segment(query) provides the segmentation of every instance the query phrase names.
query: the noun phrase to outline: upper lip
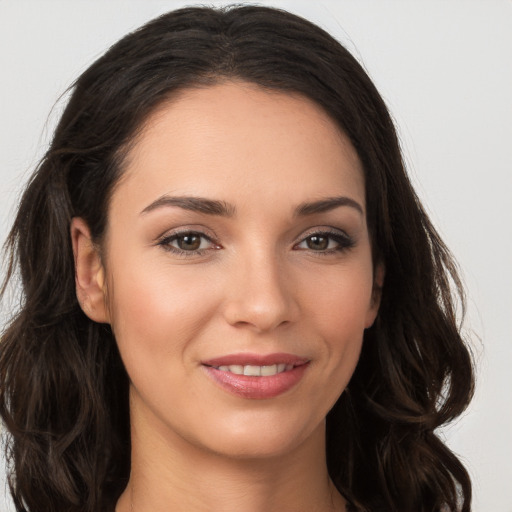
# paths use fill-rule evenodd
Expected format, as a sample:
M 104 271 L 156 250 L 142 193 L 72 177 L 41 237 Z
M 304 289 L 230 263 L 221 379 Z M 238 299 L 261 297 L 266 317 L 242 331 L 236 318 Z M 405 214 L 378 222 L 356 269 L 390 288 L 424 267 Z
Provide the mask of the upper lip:
M 276 364 L 282 364 L 298 366 L 309 362 L 310 359 L 287 353 L 258 354 L 252 353 L 237 353 L 235 354 L 230 354 L 202 361 L 203 365 L 215 367 L 235 365 L 240 365 L 244 366 L 248 365 L 261 366 L 270 366 Z

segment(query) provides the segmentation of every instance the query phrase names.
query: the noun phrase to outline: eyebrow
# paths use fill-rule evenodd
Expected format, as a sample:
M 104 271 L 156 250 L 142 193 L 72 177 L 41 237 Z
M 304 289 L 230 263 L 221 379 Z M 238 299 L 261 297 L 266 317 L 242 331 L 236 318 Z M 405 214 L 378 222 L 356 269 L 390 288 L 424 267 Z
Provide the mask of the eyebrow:
M 230 217 L 234 216 L 236 209 L 234 206 L 224 201 L 214 200 L 198 197 L 181 197 L 164 195 L 157 199 L 142 210 L 141 215 L 148 213 L 158 208 L 173 206 L 179 207 L 183 209 L 211 215 Z
M 191 196 L 175 196 L 163 195 L 150 204 L 141 211 L 141 215 L 146 214 L 156 209 L 163 207 L 178 207 L 187 210 L 205 214 L 227 217 L 233 217 L 236 213 L 236 207 L 224 201 Z M 298 205 L 293 213 L 295 217 L 309 216 L 314 214 L 327 212 L 342 206 L 352 207 L 364 216 L 364 211 L 361 205 L 357 201 L 345 196 L 324 198 L 313 202 L 305 202 Z
M 305 216 L 327 212 L 342 206 L 347 206 L 355 209 L 362 215 L 364 215 L 364 211 L 362 206 L 358 202 L 351 198 L 344 196 L 339 196 L 337 197 L 330 197 L 318 200 L 319 201 L 301 203 L 295 210 L 295 216 Z

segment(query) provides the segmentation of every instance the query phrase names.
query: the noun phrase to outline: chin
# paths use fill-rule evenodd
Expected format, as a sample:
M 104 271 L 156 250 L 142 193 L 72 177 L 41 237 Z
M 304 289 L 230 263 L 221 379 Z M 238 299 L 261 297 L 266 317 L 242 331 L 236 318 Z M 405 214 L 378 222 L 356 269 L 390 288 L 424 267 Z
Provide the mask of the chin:
M 259 421 L 255 419 L 247 419 L 241 424 L 234 423 L 219 425 L 217 429 L 209 429 L 205 445 L 209 450 L 219 455 L 231 458 L 244 459 L 261 459 L 281 457 L 291 454 L 300 447 L 308 443 L 323 443 L 323 436 L 325 429 L 325 420 L 312 424 L 306 424 L 299 428 L 300 422 L 294 421 L 271 420 L 259 418 Z

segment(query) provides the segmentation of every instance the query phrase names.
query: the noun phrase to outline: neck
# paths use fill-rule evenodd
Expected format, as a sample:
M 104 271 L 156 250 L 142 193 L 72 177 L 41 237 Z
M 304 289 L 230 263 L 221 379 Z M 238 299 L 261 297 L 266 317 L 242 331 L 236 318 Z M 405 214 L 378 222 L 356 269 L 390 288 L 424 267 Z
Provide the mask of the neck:
M 292 510 L 296 512 L 342 512 L 346 510 L 344 501 L 329 479 L 325 458 L 325 428 L 323 424 L 299 446 L 292 451 L 270 457 L 232 458 L 207 451 L 192 445 L 186 439 L 153 429 L 148 432 L 148 426 L 132 418 L 132 463 L 129 483 L 118 503 L 116 512 L 167 512 L 171 510 L 188 510 L 196 512 L 219 510 L 226 512 L 240 511 L 251 512 Z

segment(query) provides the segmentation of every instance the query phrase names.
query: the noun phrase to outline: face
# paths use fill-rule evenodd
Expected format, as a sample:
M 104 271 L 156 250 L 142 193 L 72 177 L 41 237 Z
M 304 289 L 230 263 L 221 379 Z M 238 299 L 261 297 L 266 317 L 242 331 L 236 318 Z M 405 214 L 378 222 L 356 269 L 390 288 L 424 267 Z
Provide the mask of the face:
M 228 83 L 186 91 L 151 116 L 127 159 L 126 172 L 114 192 L 110 206 L 104 257 L 108 308 L 107 313 L 131 382 L 132 420 L 170 439 L 179 438 L 198 448 L 232 456 L 263 456 L 281 454 L 323 430 L 325 416 L 347 385 L 360 354 L 364 329 L 373 323 L 378 305 L 374 292 L 374 271 L 366 221 L 365 189 L 362 168 L 354 149 L 330 118 L 315 104 L 300 96 L 265 90 L 247 83 Z

